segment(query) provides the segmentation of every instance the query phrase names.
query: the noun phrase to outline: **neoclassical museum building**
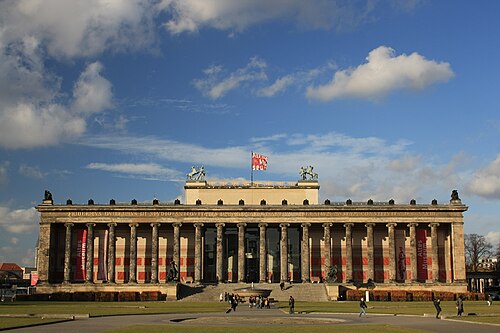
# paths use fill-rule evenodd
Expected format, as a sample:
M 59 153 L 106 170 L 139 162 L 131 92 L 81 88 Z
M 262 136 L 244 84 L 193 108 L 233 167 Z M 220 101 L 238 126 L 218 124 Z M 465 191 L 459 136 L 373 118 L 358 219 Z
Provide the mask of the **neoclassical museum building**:
M 463 214 L 467 209 L 454 190 L 449 201 L 440 204 L 435 200 L 422 204 L 412 200 L 408 203 L 382 202 L 355 202 L 349 199 L 343 202 L 318 201 L 319 185 L 317 179 L 282 182 L 215 183 L 203 180 L 186 180 L 184 201 L 139 203 L 134 199 L 129 203 L 110 202 L 106 204 L 95 203 L 90 199 L 87 204 L 74 204 L 70 199 L 64 204 L 54 204 L 50 192 L 46 192 L 45 200 L 35 208 L 41 213 L 37 269 L 38 275 L 37 293 L 100 291 L 151 291 L 174 295 L 177 281 L 167 281 L 169 271 L 174 261 L 179 282 L 211 284 L 237 282 L 252 283 L 278 283 L 285 281 L 296 283 L 323 283 L 350 289 L 363 283 L 375 285 L 378 290 L 427 290 L 449 292 L 466 292 L 464 246 Z

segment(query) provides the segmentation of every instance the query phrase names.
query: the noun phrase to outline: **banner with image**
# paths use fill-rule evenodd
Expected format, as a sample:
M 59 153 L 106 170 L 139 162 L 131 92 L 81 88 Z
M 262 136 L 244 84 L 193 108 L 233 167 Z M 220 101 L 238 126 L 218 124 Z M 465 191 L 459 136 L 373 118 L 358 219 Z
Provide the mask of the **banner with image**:
M 81 281 L 85 280 L 86 255 L 86 246 L 87 232 L 86 228 L 81 230 L 77 230 L 77 234 L 76 241 L 77 239 L 76 256 L 76 262 L 73 279 L 77 281 L 79 280 Z
M 424 281 L 428 279 L 427 255 L 427 243 L 426 245 L 427 237 L 427 229 L 416 229 L 417 243 L 417 279 L 420 281 Z

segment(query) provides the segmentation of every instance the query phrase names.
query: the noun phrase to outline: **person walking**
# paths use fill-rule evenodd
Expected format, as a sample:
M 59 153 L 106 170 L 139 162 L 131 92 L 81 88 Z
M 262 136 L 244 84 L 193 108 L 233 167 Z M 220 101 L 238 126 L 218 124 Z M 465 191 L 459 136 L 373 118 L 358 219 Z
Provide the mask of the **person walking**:
M 290 295 L 289 302 L 289 312 L 290 314 L 294 314 L 294 305 L 295 301 L 293 297 L 291 296 Z
M 366 301 L 365 303 L 364 298 L 361 298 L 360 303 L 359 301 L 360 312 L 359 316 L 360 318 L 362 314 L 364 314 L 366 318 L 366 313 L 365 309 L 367 308 Z
M 493 301 L 492 296 L 493 295 L 489 294 L 487 300 L 488 307 L 489 306 L 491 306 Z
M 439 319 L 439 316 L 442 310 L 440 306 L 440 300 L 441 299 L 437 298 L 433 300 L 434 305 L 436 309 L 436 319 Z
M 464 310 L 463 301 L 461 297 L 462 296 L 459 296 L 456 302 L 457 313 L 458 314 L 456 315 L 461 317 Z

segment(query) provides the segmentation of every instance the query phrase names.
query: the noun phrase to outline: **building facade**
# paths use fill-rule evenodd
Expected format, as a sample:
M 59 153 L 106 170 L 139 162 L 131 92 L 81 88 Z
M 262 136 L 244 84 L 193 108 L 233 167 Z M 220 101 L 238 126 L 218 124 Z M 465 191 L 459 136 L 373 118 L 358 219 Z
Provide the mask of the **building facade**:
M 467 208 L 454 192 L 450 201 L 439 205 L 435 199 L 429 204 L 383 202 L 318 202 L 319 183 L 315 180 L 290 183 L 213 183 L 202 180 L 185 182 L 185 202 L 140 204 L 134 200 L 130 203 L 95 204 L 91 199 L 87 205 L 73 204 L 69 199 L 66 205 L 55 205 L 50 196 L 35 208 L 41 213 L 37 292 L 46 293 L 93 290 L 98 291 L 132 290 L 176 293 L 167 280 L 169 269 L 174 261 L 181 281 L 192 280 L 196 283 L 278 283 L 282 281 L 310 283 L 328 281 L 329 285 L 342 286 L 348 289 L 363 283 L 372 283 L 380 290 L 408 289 L 465 292 L 467 288 L 465 272 L 463 215 Z

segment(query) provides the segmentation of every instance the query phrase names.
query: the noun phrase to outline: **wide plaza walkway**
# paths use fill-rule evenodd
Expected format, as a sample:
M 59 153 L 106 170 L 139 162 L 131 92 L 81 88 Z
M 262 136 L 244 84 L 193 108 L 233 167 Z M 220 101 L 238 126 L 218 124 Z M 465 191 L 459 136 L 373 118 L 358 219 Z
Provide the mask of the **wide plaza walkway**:
M 299 313 L 291 315 L 278 309 L 251 309 L 246 306 L 238 306 L 237 311 L 228 313 L 178 314 L 138 315 L 102 317 L 75 320 L 61 323 L 10 330 L 11 332 L 28 333 L 86 333 L 90 332 L 95 333 L 102 332 L 109 329 L 138 325 L 148 325 L 205 326 L 209 325 L 218 326 L 235 326 L 246 325 L 257 326 L 272 325 L 277 326 L 294 325 L 346 325 L 359 324 L 368 325 L 385 324 L 407 328 L 421 329 L 431 332 L 447 333 L 452 332 L 473 332 L 479 330 L 483 333 L 496 333 L 500 332 L 500 326 L 483 324 L 470 323 L 453 320 L 439 320 L 433 317 L 371 314 L 360 318 L 357 313 L 353 314 L 331 314 L 323 313 L 305 314 Z

